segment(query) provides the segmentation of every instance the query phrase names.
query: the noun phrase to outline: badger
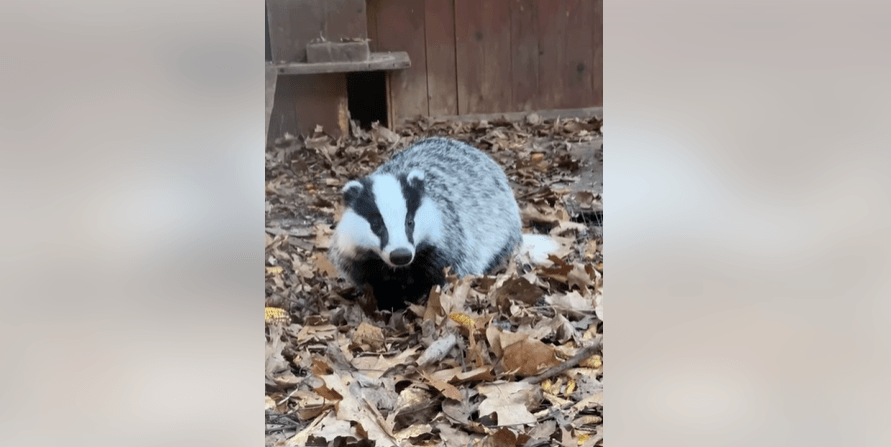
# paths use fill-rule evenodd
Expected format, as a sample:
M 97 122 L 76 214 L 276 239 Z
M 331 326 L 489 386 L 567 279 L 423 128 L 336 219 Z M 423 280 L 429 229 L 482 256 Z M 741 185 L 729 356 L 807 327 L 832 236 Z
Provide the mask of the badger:
M 496 268 L 522 244 L 521 221 L 518 206 L 504 172 L 489 156 L 466 144 L 440 137 L 422 141 L 397 154 L 368 177 L 348 182 L 342 189 L 345 211 L 335 229 L 329 248 L 329 257 L 344 277 L 358 287 L 370 286 L 380 309 L 403 309 L 408 301 L 416 301 L 427 296 L 433 286 L 445 284 L 444 267 L 450 266 L 458 276 L 485 274 Z

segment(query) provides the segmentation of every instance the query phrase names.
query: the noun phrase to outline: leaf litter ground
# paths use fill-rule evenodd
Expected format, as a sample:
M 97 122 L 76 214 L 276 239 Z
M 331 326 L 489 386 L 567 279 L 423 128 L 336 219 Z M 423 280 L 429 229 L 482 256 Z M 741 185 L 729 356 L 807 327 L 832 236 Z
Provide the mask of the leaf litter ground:
M 350 136 L 334 140 L 317 128 L 311 137 L 279 139 L 266 150 L 266 366 L 265 371 L 266 445 L 372 446 L 595 446 L 603 443 L 602 178 L 602 121 L 596 118 L 546 120 L 533 113 L 522 122 L 447 122 L 422 119 L 408 124 L 398 133 L 377 125 L 365 130 L 352 123 Z M 396 152 L 433 135 L 463 141 L 486 152 L 505 169 L 519 203 L 526 233 L 551 234 L 562 248 L 544 264 L 534 266 L 520 255 L 490 276 L 458 278 L 451 274 L 445 287 L 433 289 L 427 301 L 398 312 L 377 312 L 373 304 L 341 279 L 326 255 L 334 225 L 342 212 L 340 188 L 349 180 L 367 176 Z

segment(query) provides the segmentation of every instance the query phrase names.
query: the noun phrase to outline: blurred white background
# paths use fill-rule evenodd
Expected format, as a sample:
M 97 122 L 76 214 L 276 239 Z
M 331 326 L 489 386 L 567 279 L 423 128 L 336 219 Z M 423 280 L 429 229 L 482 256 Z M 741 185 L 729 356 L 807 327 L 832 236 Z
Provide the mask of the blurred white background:
M 606 442 L 612 446 L 887 445 L 889 353 L 889 175 L 891 4 L 874 1 L 619 1 L 605 2 L 605 134 L 607 333 Z M 0 5 L 0 250 L 0 353 L 4 368 L 0 389 L 0 445 L 260 445 L 263 436 L 261 319 L 263 199 L 263 12 L 256 2 L 93 1 L 85 2 L 12 1 Z

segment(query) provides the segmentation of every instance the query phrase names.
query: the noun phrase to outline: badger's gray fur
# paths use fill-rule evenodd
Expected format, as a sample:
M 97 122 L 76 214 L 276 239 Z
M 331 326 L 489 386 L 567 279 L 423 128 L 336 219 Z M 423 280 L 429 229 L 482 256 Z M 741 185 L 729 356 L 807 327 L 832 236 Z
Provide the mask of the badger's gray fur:
M 397 154 L 368 177 L 348 183 L 343 189 L 345 211 L 331 241 L 330 257 L 343 276 L 359 287 L 371 285 L 380 309 L 405 307 L 405 300 L 415 300 L 428 294 L 432 286 L 444 283 L 443 267 L 450 265 L 459 276 L 486 273 L 496 267 L 522 243 L 521 222 L 517 204 L 503 171 L 491 158 L 467 144 L 440 138 L 420 142 Z

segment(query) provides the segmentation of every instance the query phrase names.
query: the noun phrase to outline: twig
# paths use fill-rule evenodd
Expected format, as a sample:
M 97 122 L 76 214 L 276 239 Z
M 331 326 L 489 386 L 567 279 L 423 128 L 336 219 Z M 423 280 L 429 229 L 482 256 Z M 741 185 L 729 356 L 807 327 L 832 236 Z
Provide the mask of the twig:
M 536 384 L 542 381 L 561 374 L 567 370 L 576 366 L 581 362 L 593 355 L 602 348 L 602 337 L 598 336 L 591 345 L 585 347 L 578 351 L 576 355 L 566 361 L 543 372 L 535 376 L 531 376 L 522 380 L 524 382 Z

